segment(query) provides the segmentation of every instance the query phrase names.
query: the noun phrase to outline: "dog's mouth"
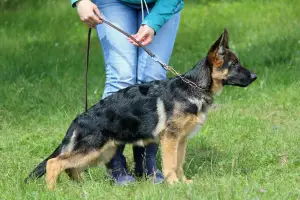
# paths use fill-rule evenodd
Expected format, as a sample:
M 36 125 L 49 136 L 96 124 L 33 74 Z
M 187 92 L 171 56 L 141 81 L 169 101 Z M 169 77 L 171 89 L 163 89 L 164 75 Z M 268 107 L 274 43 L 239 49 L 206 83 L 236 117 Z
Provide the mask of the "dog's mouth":
M 242 87 L 246 87 L 251 83 L 246 84 L 242 83 L 236 83 L 231 81 L 225 80 L 223 80 L 223 85 L 228 85 Z
M 246 87 L 256 80 L 257 78 L 256 74 L 255 73 L 251 73 L 250 77 L 246 79 L 236 79 L 238 80 L 230 79 L 225 79 L 221 80 L 223 81 L 223 85 L 229 85 L 241 87 Z

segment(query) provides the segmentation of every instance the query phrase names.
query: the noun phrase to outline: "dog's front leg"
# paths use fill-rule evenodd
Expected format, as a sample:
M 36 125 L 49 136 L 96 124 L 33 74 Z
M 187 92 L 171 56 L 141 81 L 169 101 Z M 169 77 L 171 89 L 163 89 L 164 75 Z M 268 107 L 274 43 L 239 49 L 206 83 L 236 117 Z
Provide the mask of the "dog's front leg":
M 162 158 L 163 166 L 163 173 L 166 181 L 171 184 L 178 182 L 177 173 L 176 174 L 177 164 L 177 155 L 179 138 L 173 134 L 166 132 L 161 137 Z
M 187 137 L 184 136 L 184 137 L 180 139 L 178 146 L 177 159 L 177 176 L 182 182 L 186 183 L 190 183 L 193 181 L 186 179 L 186 178 L 184 174 L 183 166 L 185 159 L 186 150 L 187 146 Z

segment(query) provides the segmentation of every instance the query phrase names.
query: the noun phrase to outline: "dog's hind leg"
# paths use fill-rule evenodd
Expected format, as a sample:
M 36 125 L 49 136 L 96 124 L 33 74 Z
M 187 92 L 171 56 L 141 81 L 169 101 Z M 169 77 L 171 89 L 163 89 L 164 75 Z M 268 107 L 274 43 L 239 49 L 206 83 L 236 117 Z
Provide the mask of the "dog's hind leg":
M 84 178 L 83 180 L 82 172 L 85 170 L 82 168 L 74 168 L 70 169 L 66 169 L 65 171 L 69 177 L 71 179 L 77 182 L 83 182 Z
M 48 159 L 46 166 L 46 181 L 48 189 L 55 189 L 56 185 L 56 182 L 58 177 L 64 169 L 63 168 L 63 164 L 66 164 L 62 162 L 59 158 L 53 158 L 49 160 Z
M 68 173 L 70 172 L 71 178 L 77 180 L 82 181 L 81 174 L 87 167 L 98 165 L 100 161 L 101 162 L 106 162 L 111 159 L 114 154 L 116 146 L 113 142 L 107 142 L 102 148 L 98 149 L 92 149 L 89 151 L 82 152 L 78 152 L 74 151 L 63 154 L 55 158 L 48 160 L 46 168 L 46 179 L 47 185 L 49 189 L 55 189 L 58 176 L 64 171 Z M 104 161 L 102 158 L 102 154 L 107 154 L 107 151 L 109 151 L 110 159 L 106 155 Z
M 168 183 L 172 184 L 178 182 L 177 173 L 176 174 L 177 164 L 177 157 L 178 145 L 179 141 L 177 137 L 166 132 L 166 133 L 163 134 L 160 139 L 161 145 L 162 155 L 163 169 L 163 173 L 165 178 Z
M 183 166 L 185 159 L 186 150 L 187 146 L 187 138 L 185 135 L 184 137 L 180 139 L 178 146 L 177 159 L 177 171 L 176 169 L 178 179 L 185 183 L 190 183 L 193 181 L 186 179 L 186 178 L 184 174 Z
M 91 164 L 97 160 L 101 153 L 101 151 L 99 150 L 92 150 L 92 151 L 85 153 L 80 153 L 72 152 L 64 154 L 61 155 L 55 158 L 48 160 L 46 168 L 46 182 L 49 189 L 55 189 L 58 176 L 64 171 L 70 169 L 71 169 L 72 173 L 72 178 L 78 179 L 81 173 L 78 173 L 80 169 L 80 172 L 81 171 L 85 169 Z M 75 172 L 77 171 L 77 175 L 73 172 Z
M 116 150 L 116 145 L 115 145 L 112 143 L 106 145 L 101 149 L 101 153 L 97 159 L 93 162 L 89 163 L 89 166 L 93 166 L 99 164 L 99 163 L 103 163 L 105 164 L 109 162 L 115 154 Z M 83 180 L 82 172 L 87 168 L 85 167 L 81 167 L 76 168 L 66 169 L 65 171 L 70 178 L 71 179 L 78 182 L 83 182 L 84 178 Z

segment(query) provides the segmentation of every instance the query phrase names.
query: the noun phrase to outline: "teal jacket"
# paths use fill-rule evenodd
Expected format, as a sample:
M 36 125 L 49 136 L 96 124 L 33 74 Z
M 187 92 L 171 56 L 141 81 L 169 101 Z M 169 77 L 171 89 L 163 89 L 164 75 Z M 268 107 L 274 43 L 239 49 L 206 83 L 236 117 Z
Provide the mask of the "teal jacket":
M 142 23 L 147 25 L 154 29 L 155 33 L 156 32 L 173 16 L 172 15 L 178 12 L 183 8 L 184 4 L 182 0 L 146 0 L 147 3 L 151 3 L 156 1 L 155 5 L 149 14 L 147 15 Z M 140 0 L 119 0 L 127 3 L 136 4 L 140 4 Z M 79 0 L 71 0 L 72 6 L 75 7 L 75 3 Z

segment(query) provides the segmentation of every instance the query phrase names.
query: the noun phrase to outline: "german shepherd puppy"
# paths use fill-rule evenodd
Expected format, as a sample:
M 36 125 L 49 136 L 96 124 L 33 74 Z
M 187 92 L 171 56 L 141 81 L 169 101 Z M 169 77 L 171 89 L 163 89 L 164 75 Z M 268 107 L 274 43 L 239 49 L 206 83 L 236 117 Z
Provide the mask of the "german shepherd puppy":
M 39 178 L 46 173 L 46 182 L 49 189 L 55 189 L 58 175 L 65 171 L 71 179 L 81 181 L 83 171 L 88 167 L 109 162 L 114 155 L 118 144 L 125 143 L 132 143 L 136 145 L 146 145 L 152 142 L 161 142 L 163 173 L 167 183 L 174 183 L 180 180 L 186 183 L 191 182 L 185 178 L 183 167 L 187 142 L 187 137 L 198 132 L 200 128 L 204 123 L 209 106 L 213 104 L 213 94 L 221 91 L 224 85 L 246 87 L 256 79 L 256 75 L 243 67 L 234 53 L 229 49 L 228 40 L 228 33 L 226 29 L 209 50 L 207 56 L 182 76 L 187 79 L 197 84 L 198 87 L 193 87 L 178 77 L 131 86 L 101 100 L 87 111 L 76 117 L 71 124 L 62 142 L 50 156 L 37 166 L 25 181 L 31 178 Z

